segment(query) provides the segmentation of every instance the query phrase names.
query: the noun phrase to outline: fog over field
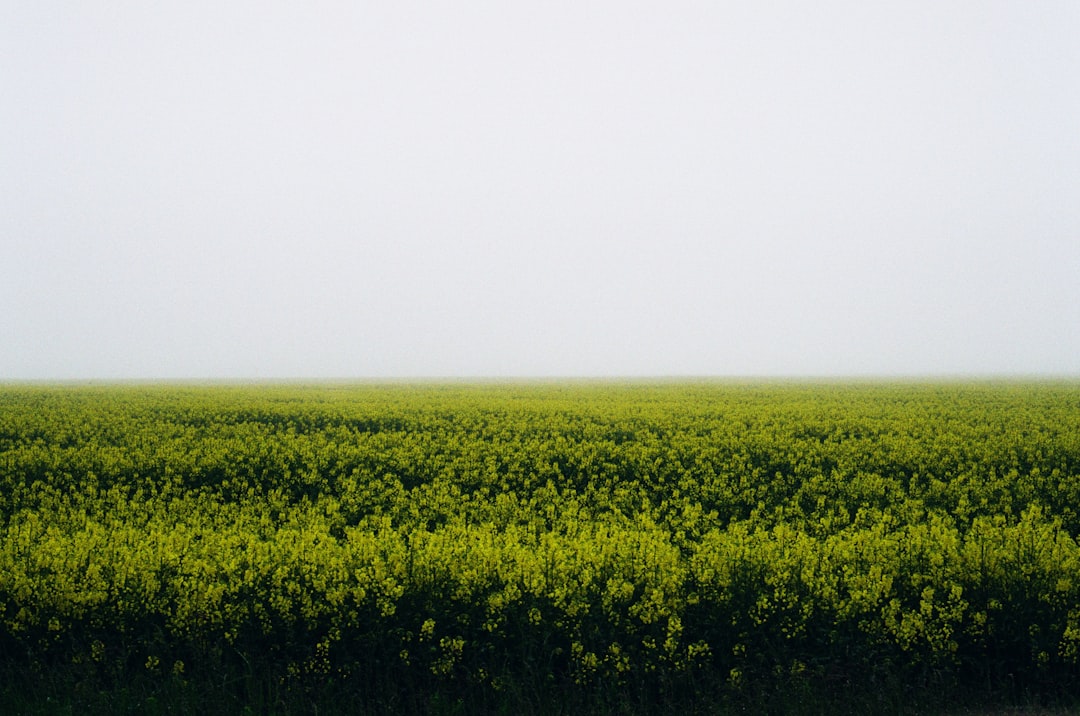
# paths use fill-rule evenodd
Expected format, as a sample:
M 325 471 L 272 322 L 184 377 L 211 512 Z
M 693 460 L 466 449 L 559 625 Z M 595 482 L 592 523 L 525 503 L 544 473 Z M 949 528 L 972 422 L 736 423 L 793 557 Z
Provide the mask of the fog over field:
M 0 5 L 0 379 L 765 375 L 1080 375 L 1080 4 L 1074 0 L 907 2 L 492 2 L 164 2 L 44 0 Z

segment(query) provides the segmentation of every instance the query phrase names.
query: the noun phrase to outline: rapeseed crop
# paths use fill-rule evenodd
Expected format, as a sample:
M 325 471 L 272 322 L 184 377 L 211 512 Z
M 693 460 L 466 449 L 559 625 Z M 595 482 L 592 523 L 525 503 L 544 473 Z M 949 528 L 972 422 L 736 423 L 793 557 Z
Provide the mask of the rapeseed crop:
M 1074 383 L 704 384 L 440 384 L 416 385 L 0 387 L 0 659 L 10 704 L 56 699 L 71 705 L 193 710 L 253 708 L 278 712 L 334 708 L 428 711 L 441 706 L 496 710 L 512 703 L 537 712 L 577 707 L 640 712 L 675 704 L 706 710 L 820 708 L 838 688 L 854 707 L 955 702 L 960 699 L 1073 701 L 1080 693 L 1080 388 Z

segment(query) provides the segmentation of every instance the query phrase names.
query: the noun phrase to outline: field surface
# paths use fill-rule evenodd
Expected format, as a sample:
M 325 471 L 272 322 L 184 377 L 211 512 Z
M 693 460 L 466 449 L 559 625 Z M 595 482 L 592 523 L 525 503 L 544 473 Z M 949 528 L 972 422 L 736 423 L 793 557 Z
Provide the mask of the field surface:
M 359 712 L 596 711 L 781 712 L 946 710 L 984 699 L 989 706 L 1077 703 L 1080 677 L 1080 382 L 902 383 L 422 383 L 418 384 L 0 386 L 0 709 L 10 712 Z

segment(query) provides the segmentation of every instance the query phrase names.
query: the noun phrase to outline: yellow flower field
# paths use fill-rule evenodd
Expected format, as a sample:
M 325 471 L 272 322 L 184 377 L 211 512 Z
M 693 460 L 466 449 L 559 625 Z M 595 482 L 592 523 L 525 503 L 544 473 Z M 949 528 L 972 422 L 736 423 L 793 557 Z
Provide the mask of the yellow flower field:
M 921 690 L 1002 697 L 1075 698 L 1080 690 L 1080 383 L 567 383 L 66 386 L 0 385 L 0 667 L 10 686 L 0 696 L 21 705 L 50 689 L 76 705 L 90 684 L 97 693 L 138 688 L 135 700 L 199 690 L 270 711 L 298 711 L 332 693 L 368 706 L 425 710 L 441 702 L 468 705 L 602 703 L 609 710 L 650 710 L 650 704 L 768 705 L 769 693 L 816 695 L 838 687 L 890 699 Z

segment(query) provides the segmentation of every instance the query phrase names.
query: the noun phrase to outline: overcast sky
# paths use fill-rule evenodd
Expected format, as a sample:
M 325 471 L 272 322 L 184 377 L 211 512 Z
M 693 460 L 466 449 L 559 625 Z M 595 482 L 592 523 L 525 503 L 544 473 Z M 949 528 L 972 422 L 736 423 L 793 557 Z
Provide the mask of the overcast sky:
M 0 379 L 572 376 L 1080 374 L 1080 4 L 1074 0 L 983 0 L 668 2 L 600 1 L 276 2 L 17 0 L 0 3 Z

